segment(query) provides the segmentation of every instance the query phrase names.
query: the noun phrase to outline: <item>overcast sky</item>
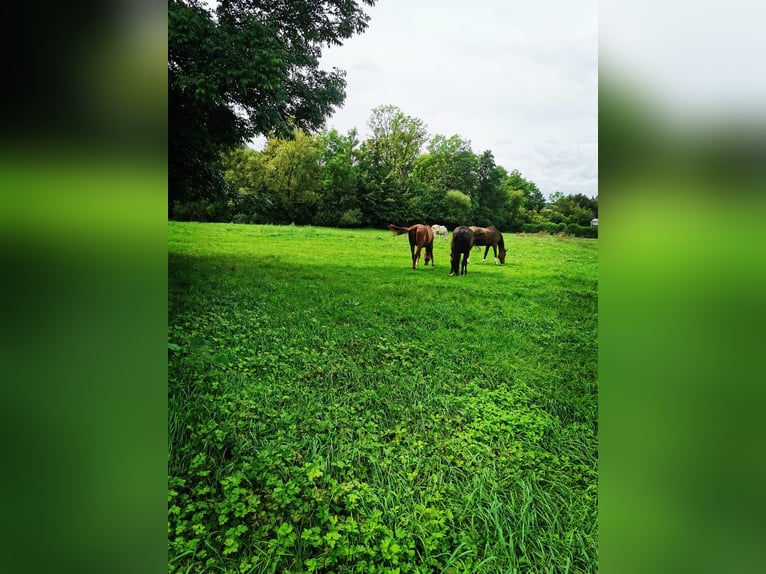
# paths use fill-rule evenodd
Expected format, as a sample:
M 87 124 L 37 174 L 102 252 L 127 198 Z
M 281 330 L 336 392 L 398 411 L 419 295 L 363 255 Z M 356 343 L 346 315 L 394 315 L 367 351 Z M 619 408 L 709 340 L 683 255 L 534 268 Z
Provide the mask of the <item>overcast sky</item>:
M 596 1 L 546 0 L 527 1 L 511 0 L 381 0 L 368 12 L 371 18 L 367 32 L 345 41 L 343 46 L 324 49 L 321 68 L 337 67 L 347 71 L 346 103 L 325 124 L 343 133 L 356 126 L 362 138 L 369 137 L 367 122 L 374 107 L 391 104 L 426 123 L 430 136 L 456 134 L 471 141 L 474 153 L 492 150 L 496 163 L 510 171 L 517 168 L 523 176 L 535 182 L 546 197 L 557 190 L 567 195 L 581 193 L 591 197 L 597 195 L 598 6 Z

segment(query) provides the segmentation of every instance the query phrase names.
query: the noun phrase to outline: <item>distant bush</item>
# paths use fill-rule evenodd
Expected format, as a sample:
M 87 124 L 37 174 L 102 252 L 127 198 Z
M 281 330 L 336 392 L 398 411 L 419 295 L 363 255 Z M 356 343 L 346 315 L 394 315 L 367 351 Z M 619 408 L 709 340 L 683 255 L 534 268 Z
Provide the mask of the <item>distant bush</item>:
M 547 222 L 543 223 L 527 224 L 522 225 L 520 231 L 526 233 L 537 233 L 542 232 L 550 234 L 558 234 L 562 233 L 573 236 L 589 238 L 598 238 L 598 226 L 583 226 L 575 224 L 570 224 Z
M 339 225 L 342 227 L 357 227 L 361 225 L 363 215 L 360 209 L 356 208 L 347 210 L 341 215 Z
M 174 201 L 171 212 L 171 219 L 178 221 L 200 221 L 204 214 L 204 210 L 200 201 L 186 202 Z
M 579 237 L 592 238 L 598 238 L 598 226 L 585 226 L 574 224 L 568 224 L 566 230 L 567 234 Z
M 471 197 L 468 195 L 458 190 L 448 190 L 445 195 L 445 206 L 446 210 L 443 216 L 443 220 L 446 225 L 453 227 L 461 224 L 469 219 L 471 211 Z
M 225 200 L 219 200 L 213 201 L 206 199 L 201 199 L 189 202 L 183 202 L 177 201 L 173 203 L 172 214 L 172 219 L 178 221 L 217 222 L 227 222 L 231 220 L 231 209 Z
M 232 218 L 231 222 L 237 224 L 246 224 L 251 223 L 251 218 L 249 214 L 241 213 L 236 213 Z
M 544 222 L 545 223 L 525 224 L 521 226 L 521 231 L 527 233 L 532 233 L 545 232 L 551 234 L 553 234 L 565 231 L 566 225 L 562 223 Z

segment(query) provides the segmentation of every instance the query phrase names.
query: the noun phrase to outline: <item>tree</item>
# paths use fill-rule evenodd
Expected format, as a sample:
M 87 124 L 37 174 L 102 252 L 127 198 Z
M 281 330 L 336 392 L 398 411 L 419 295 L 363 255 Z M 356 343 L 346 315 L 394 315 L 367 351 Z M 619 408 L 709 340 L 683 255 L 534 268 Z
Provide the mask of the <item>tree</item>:
M 444 203 L 447 191 L 451 189 L 459 191 L 471 197 L 475 194 L 478 184 L 478 158 L 472 153 L 470 141 L 455 135 L 448 138 L 442 135 L 436 135 L 428 142 L 427 152 L 419 156 L 414 162 L 411 174 L 411 186 L 414 193 L 414 216 L 419 220 L 441 222 L 447 209 Z
M 526 210 L 538 212 L 544 208 L 546 203 L 544 197 L 535 183 L 523 177 L 518 170 L 514 169 L 508 176 L 505 186 L 509 190 L 519 190 L 524 193 Z
M 572 201 L 582 208 L 591 212 L 592 216 L 598 218 L 598 197 L 590 198 L 583 194 L 579 193 L 571 196 Z
M 361 5 L 373 6 L 376 0 L 292 0 L 222 0 L 212 15 L 198 0 L 168 0 L 168 81 L 169 131 L 168 136 L 169 202 L 216 196 L 224 189 L 219 162 L 220 152 L 239 146 L 257 134 L 291 137 L 295 127 L 309 131 L 319 129 L 326 119 L 345 99 L 345 73 L 337 69 L 327 72 L 318 68 L 322 47 L 340 45 L 342 41 L 366 29 L 369 19 Z
M 525 198 L 524 193 L 520 190 L 512 189 L 508 190 L 504 187 L 506 197 L 503 206 L 503 212 L 505 224 L 504 229 L 512 231 L 518 231 L 524 223 L 528 223 L 529 219 L 528 211 L 524 208 Z
M 445 207 L 446 209 L 444 219 L 447 225 L 451 227 L 459 225 L 465 225 L 470 223 L 471 205 L 471 197 L 457 190 L 447 190 L 445 200 Z
M 310 224 L 319 201 L 319 195 L 321 174 L 320 161 L 320 147 L 315 137 L 307 134 L 297 129 L 293 139 L 273 138 L 269 139 L 263 152 L 266 166 L 266 183 L 271 202 L 272 222 L 281 223 Z
M 563 193 L 559 191 L 555 191 L 550 195 L 549 199 L 548 204 L 552 206 L 553 205 L 564 199 L 565 197 Z
M 362 178 L 362 196 L 365 213 L 365 223 L 377 226 L 389 222 L 402 221 L 411 217 L 414 203 L 410 181 L 411 172 L 426 140 L 427 132 L 425 125 L 421 120 L 405 115 L 396 105 L 379 106 L 373 109 L 368 124 L 373 135 L 361 145 L 360 167 Z
M 576 225 L 587 226 L 593 217 L 597 217 L 597 203 L 593 200 L 581 194 L 565 196 L 558 191 L 551 196 L 551 203 L 548 215 L 549 219 L 555 223 L 578 224 Z
M 427 136 L 425 124 L 421 120 L 405 115 L 398 107 L 391 105 L 375 107 L 368 122 L 368 126 L 372 132 L 371 138 L 366 143 L 366 152 L 376 167 L 381 181 L 386 180 L 394 180 L 401 184 L 405 183 L 411 172 L 413 164 L 420 153 Z
M 358 193 L 358 178 L 357 159 L 359 142 L 355 128 L 350 130 L 347 136 L 342 136 L 334 129 L 322 134 L 318 141 L 322 149 L 320 161 L 322 170 L 321 185 L 321 196 L 314 223 L 319 225 L 336 226 L 359 226 L 362 222 L 362 215 Z
M 415 159 L 410 179 L 410 185 L 414 198 L 412 216 L 419 221 L 430 222 L 441 222 L 445 209 L 445 190 L 434 176 L 438 168 L 437 164 L 438 160 L 428 152 Z
M 265 216 L 271 206 L 271 201 L 268 196 L 267 181 L 267 169 L 263 154 L 255 150 L 245 147 L 240 147 L 225 154 L 222 158 L 222 166 L 224 170 L 224 176 L 231 190 L 230 198 L 233 204 L 233 213 L 236 222 L 247 223 L 261 223 L 266 221 Z
M 479 158 L 479 184 L 474 203 L 474 220 L 476 225 L 483 226 L 494 225 L 502 229 L 505 225 L 505 212 L 504 205 L 508 197 L 502 185 L 507 176 L 506 170 L 495 164 L 494 156 L 491 151 L 485 150 Z
M 464 139 L 457 135 L 453 135 L 448 138 L 442 135 L 435 135 L 428 144 L 428 152 L 434 159 L 434 168 L 431 174 L 432 183 L 443 191 L 451 189 L 458 190 L 467 195 L 473 197 L 479 185 L 479 159 L 472 153 L 470 141 Z

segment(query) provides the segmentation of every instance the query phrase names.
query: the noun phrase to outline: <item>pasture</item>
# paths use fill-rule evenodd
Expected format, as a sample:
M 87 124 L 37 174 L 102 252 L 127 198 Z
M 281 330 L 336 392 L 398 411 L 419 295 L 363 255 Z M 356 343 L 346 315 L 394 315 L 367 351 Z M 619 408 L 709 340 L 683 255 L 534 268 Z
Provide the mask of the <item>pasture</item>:
M 169 223 L 168 260 L 168 560 L 170 572 L 400 572 L 501 573 L 595 572 L 597 568 L 597 240 L 505 234 L 506 264 L 480 263 L 483 250 L 473 249 L 467 275 L 450 277 L 449 244 L 434 240 L 434 265 L 413 270 L 407 235 L 395 237 L 389 230 L 346 230 L 312 227 Z

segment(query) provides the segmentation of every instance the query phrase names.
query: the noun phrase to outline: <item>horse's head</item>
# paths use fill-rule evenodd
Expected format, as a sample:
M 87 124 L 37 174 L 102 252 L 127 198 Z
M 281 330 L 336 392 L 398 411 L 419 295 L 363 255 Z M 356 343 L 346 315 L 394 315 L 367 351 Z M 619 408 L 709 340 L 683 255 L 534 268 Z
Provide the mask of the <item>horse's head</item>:
M 498 252 L 498 257 L 501 263 L 503 264 L 505 263 L 506 251 L 504 247 L 500 246 L 499 245 Z

